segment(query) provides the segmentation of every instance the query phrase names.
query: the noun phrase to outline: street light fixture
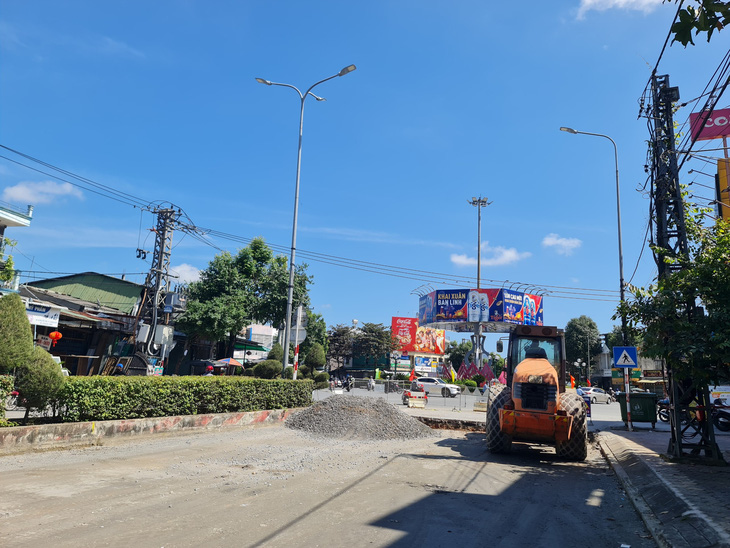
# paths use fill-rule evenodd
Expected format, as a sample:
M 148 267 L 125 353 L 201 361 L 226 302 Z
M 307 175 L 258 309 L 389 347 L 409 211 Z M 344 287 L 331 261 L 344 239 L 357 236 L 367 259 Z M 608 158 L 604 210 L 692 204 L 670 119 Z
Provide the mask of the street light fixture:
M 622 337 L 624 346 L 628 345 L 627 328 L 627 322 L 623 306 L 625 302 L 625 288 L 623 268 L 622 236 L 619 176 L 617 146 L 614 140 L 607 135 L 601 134 L 578 131 L 572 128 L 566 127 L 560 127 L 560 130 L 572 134 L 578 134 L 601 137 L 609 140 L 613 144 L 614 150 L 615 166 L 616 194 L 618 229 L 618 243 L 619 263 L 620 285 L 620 300 L 622 307 L 621 313 L 622 333 Z
M 300 179 L 304 105 L 306 98 L 310 95 L 318 101 L 326 100 L 312 93 L 311 90 L 320 84 L 337 77 L 343 76 L 355 70 L 356 65 L 348 65 L 336 74 L 319 81 L 311 86 L 303 93 L 296 87 L 289 84 L 273 82 L 262 78 L 255 78 L 257 82 L 269 86 L 278 86 L 291 88 L 296 91 L 300 98 L 300 109 L 299 132 L 296 175 L 292 237 L 287 304 L 285 326 L 284 352 L 282 374 L 288 365 L 289 349 L 291 337 L 291 322 L 293 303 L 293 294 L 295 270 L 296 241 L 298 214 L 298 210 Z

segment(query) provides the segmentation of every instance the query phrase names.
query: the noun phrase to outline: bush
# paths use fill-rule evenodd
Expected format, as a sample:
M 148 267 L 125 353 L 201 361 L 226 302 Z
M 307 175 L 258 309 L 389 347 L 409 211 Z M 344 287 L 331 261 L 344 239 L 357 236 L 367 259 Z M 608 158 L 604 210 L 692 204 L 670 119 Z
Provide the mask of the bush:
M 33 352 L 33 335 L 22 300 L 18 294 L 13 293 L 0 297 L 0 374 L 7 373 L 13 373 L 28 364 L 32 360 Z
M 17 377 L 16 386 L 26 404 L 27 410 L 32 408 L 42 412 L 52 403 L 55 407 L 59 392 L 66 378 L 62 373 L 60 366 L 54 361 L 49 353 L 40 347 L 34 347 L 31 361 L 24 367 L 19 370 Z
M 475 391 L 476 387 L 477 389 L 477 382 L 471 379 L 467 379 L 463 381 L 463 385 L 470 393 Z M 464 391 L 462 388 L 462 392 Z
M 69 377 L 63 385 L 59 397 L 63 422 L 127 419 L 213 413 L 241 412 L 300 407 L 311 405 L 312 381 L 294 382 L 280 379 L 274 380 L 254 379 L 234 376 L 126 377 L 93 376 L 89 377 Z
M 253 377 L 255 376 L 254 372 L 253 367 L 251 368 L 245 369 L 242 374 L 244 376 L 249 377 Z
M 277 361 L 281 364 L 283 362 L 284 352 L 283 347 L 279 343 L 275 343 L 267 356 L 267 360 L 272 360 Z
M 255 377 L 266 379 L 272 379 L 280 377 L 282 374 L 282 362 L 280 359 L 279 361 L 267 359 L 258 363 L 253 369 Z
M 485 377 L 479 374 L 472 376 L 472 380 L 476 383 L 477 386 L 481 386 L 485 381 L 486 380 Z
M 282 378 L 291 380 L 292 379 L 293 379 L 293 366 L 289 366 L 284 369 L 282 376 Z
M 329 387 L 329 374 L 325 372 L 320 372 L 322 373 L 317 373 L 314 377 L 314 389 L 316 390 L 321 389 L 325 389 Z
M 10 375 L 0 375 L 0 400 L 4 404 L 0 406 L 0 422 L 4 421 L 5 413 L 5 407 L 4 403 L 6 400 L 10 393 L 13 391 L 14 387 L 15 378 Z

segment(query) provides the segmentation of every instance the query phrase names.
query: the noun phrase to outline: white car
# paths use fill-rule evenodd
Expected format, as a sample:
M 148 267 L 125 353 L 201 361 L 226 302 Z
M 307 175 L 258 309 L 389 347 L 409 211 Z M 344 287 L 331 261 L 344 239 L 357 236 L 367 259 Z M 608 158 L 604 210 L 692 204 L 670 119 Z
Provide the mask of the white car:
M 596 387 L 580 387 L 578 390 L 582 391 L 585 396 L 589 397 L 592 403 L 604 403 L 609 404 L 613 402 L 613 399 L 610 394 L 607 393 L 601 389 Z
M 436 395 L 440 395 L 444 397 L 455 397 L 461 393 L 461 388 L 456 385 L 446 383 L 441 378 L 425 377 L 420 377 L 413 381 L 421 385 L 422 385 L 429 396 Z

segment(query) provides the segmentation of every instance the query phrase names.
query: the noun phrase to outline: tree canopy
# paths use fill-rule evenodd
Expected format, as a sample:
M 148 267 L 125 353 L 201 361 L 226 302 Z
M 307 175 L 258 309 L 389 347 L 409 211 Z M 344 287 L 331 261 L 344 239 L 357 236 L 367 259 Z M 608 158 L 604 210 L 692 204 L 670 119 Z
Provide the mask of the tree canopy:
M 235 338 L 246 325 L 255 322 L 279 326 L 285 321 L 288 283 L 287 257 L 275 256 L 262 238 L 256 238 L 234 256 L 227 251 L 215 256 L 206 269 L 201 272 L 200 280 L 192 283 L 187 288 L 188 297 L 187 310 L 177 322 L 177 328 L 192 337 L 201 337 L 216 341 L 229 339 L 229 355 L 231 355 Z M 312 280 L 306 273 L 307 265 L 296 265 L 294 284 L 294 306 L 309 304 L 308 287 Z
M 631 329 L 643 336 L 642 354 L 651 357 L 664 358 L 678 379 L 691 378 L 698 384 L 712 384 L 729 381 L 730 373 L 730 289 L 730 222 L 719 220 L 709 227 L 702 223 L 704 210 L 686 208 L 685 215 L 689 253 L 685 256 L 669 257 L 660 249 L 653 249 L 660 260 L 673 263 L 680 267 L 645 288 L 634 288 L 634 294 L 623 307 Z
M 730 2 L 715 0 L 696 0 L 694 5 L 679 8 L 677 20 L 671 27 L 670 33 L 674 35 L 672 42 L 679 42 L 685 47 L 690 43 L 694 46 L 692 31 L 696 36 L 704 32 L 709 43 L 715 30 L 720 31 L 730 23 Z
M 329 328 L 328 335 L 329 346 L 326 354 L 328 359 L 335 361 L 339 367 L 344 367 L 345 362 L 352 357 L 353 345 L 353 328 L 344 324 L 338 324 Z
M 379 359 L 385 356 L 389 359 L 391 353 L 401 347 L 392 334 L 390 328 L 378 323 L 364 323 L 360 329 L 355 330 L 354 337 L 354 347 L 353 352 L 355 356 L 364 357 L 367 365 L 371 360 L 373 365 L 377 363 Z
M 30 324 L 25 311 L 25 307 L 19 295 L 15 293 L 11 293 L 0 298 L 0 374 L 11 373 L 27 365 L 31 361 L 33 354 L 33 336 Z
M 571 319 L 567 324 L 565 329 L 566 359 L 569 365 L 579 360 L 585 362 L 601 352 L 601 345 L 598 328 L 594 320 L 585 315 Z

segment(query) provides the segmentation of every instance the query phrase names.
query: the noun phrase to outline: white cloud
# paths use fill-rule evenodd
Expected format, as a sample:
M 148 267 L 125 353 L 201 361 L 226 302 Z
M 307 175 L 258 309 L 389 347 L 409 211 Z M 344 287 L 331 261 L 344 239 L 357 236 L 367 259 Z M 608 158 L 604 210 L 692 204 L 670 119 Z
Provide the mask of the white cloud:
M 33 205 L 42 204 L 50 204 L 65 196 L 71 196 L 79 199 L 83 199 L 83 195 L 81 191 L 69 183 L 59 183 L 51 181 L 43 181 L 41 182 L 21 182 L 13 186 L 7 187 L 3 190 L 3 200 L 8 202 Z
M 641 11 L 645 13 L 649 13 L 662 4 L 662 0 L 581 0 L 577 16 L 578 19 L 582 19 L 588 11 L 605 11 L 611 9 L 621 9 L 626 10 Z
M 558 254 L 565 255 L 571 255 L 575 249 L 579 248 L 582 244 L 582 240 L 575 238 L 564 238 L 554 233 L 549 234 L 543 239 L 542 244 L 545 247 L 553 247 Z
M 177 266 L 170 266 L 170 273 L 178 277 L 176 281 L 180 283 L 188 283 L 200 280 L 200 270 L 194 266 L 184 263 Z
M 482 249 L 481 266 L 501 266 L 517 262 L 531 256 L 530 252 L 519 252 L 514 248 L 507 248 L 499 246 L 494 247 L 490 247 L 486 241 L 482 245 Z M 477 263 L 477 257 L 470 257 L 465 254 L 452 254 L 450 257 L 451 262 L 458 266 L 475 266 Z M 485 258 L 484 254 L 491 255 Z
M 105 36 L 101 38 L 100 51 L 107 54 L 114 55 L 131 56 L 133 57 L 144 58 L 145 54 L 141 51 L 134 48 L 125 43 L 113 39 Z

